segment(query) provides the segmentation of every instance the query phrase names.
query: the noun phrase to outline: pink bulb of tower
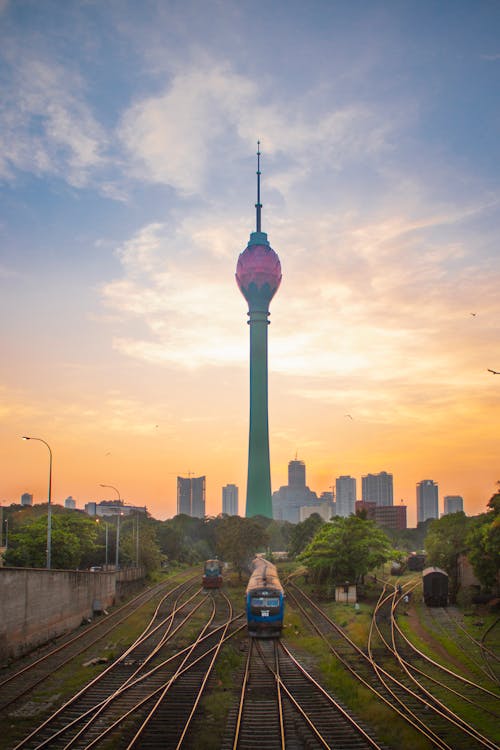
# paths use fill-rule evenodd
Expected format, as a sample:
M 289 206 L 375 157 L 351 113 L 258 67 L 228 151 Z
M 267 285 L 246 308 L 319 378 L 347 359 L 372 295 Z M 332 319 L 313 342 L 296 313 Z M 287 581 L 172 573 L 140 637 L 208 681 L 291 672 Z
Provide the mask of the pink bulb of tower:
M 273 297 L 279 286 L 282 278 L 280 261 L 276 252 L 268 245 L 250 245 L 239 255 L 236 271 L 236 279 L 239 287 L 246 300 L 253 291 L 264 294 L 269 300 Z

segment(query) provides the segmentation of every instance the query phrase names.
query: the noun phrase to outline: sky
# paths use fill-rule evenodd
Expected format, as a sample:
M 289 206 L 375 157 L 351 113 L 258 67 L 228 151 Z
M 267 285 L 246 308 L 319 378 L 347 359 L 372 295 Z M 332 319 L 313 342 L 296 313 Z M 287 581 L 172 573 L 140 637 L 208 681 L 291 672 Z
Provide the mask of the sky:
M 117 497 L 99 484 L 115 486 L 126 503 L 144 505 L 160 520 L 176 514 L 176 475 L 207 475 L 207 515 L 220 514 L 222 485 L 237 483 L 244 514 L 248 446 L 249 348 L 246 304 L 234 281 L 236 262 L 255 228 L 256 140 L 261 139 L 262 227 L 281 260 L 283 280 L 271 306 L 269 334 L 269 414 L 272 490 L 287 483 L 287 463 L 296 457 L 306 462 L 308 486 L 319 494 L 330 489 L 339 475 L 355 476 L 360 498 L 362 474 L 392 472 L 395 503 L 406 502 L 409 526 L 416 526 L 416 483 L 426 478 L 438 482 L 441 512 L 445 494 L 463 495 L 466 514 L 483 513 L 499 479 L 500 378 L 487 370 L 500 370 L 500 5 L 494 0 L 377 0 L 276 0 L 260 5 L 244 0 L 0 0 L 0 276 L 1 346 L 0 369 L 0 500 L 5 506 L 29 491 L 37 504 L 47 499 L 48 450 L 42 443 L 21 441 L 22 434 L 43 438 L 53 451 L 52 502 L 72 496 L 78 505 Z

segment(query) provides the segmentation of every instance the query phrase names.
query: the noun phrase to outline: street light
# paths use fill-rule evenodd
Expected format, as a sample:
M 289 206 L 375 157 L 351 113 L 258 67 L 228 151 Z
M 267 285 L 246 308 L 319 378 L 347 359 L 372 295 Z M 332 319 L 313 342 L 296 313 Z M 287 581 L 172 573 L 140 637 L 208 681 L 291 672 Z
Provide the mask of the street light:
M 115 566 L 118 571 L 119 565 L 119 553 L 120 531 L 120 521 L 121 511 L 117 515 L 116 541 L 116 549 Z M 113 489 L 117 493 L 118 497 L 118 502 L 120 503 L 122 502 L 119 490 L 115 487 L 111 485 L 104 484 L 100 484 L 100 487 Z
M 52 452 L 48 443 L 41 438 L 29 436 L 23 436 L 22 440 L 35 440 L 44 443 L 48 449 L 49 453 L 49 469 L 48 492 L 48 501 L 47 524 L 47 560 L 46 565 L 47 569 L 51 569 L 51 496 L 52 474 Z

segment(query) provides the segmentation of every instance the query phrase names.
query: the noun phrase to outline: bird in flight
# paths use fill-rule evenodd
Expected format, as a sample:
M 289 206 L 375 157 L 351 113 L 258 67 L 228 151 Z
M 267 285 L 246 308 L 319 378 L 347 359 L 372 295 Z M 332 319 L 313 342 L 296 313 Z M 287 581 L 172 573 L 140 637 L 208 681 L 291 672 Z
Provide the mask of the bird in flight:
M 474 317 L 476 316 L 476 313 L 472 312 L 469 314 Z
M 487 371 L 492 373 L 493 374 L 498 375 L 496 374 L 500 374 L 500 372 L 496 371 L 492 369 L 488 368 Z
M 353 418 L 350 414 L 346 414 L 345 417 L 350 419 L 353 420 Z

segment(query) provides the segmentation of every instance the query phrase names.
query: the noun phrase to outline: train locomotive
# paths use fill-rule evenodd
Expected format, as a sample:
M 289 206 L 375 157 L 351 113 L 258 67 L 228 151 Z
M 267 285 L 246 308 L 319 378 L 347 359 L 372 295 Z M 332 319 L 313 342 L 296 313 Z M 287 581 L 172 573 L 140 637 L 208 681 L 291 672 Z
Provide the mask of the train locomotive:
M 251 572 L 246 591 L 246 606 L 248 633 L 250 637 L 280 637 L 283 625 L 284 609 L 284 592 L 274 565 L 261 557 L 257 557 L 252 561 Z
M 204 570 L 202 580 L 203 587 L 208 589 L 217 588 L 221 588 L 223 580 L 222 575 L 222 562 L 217 559 L 211 559 L 204 562 Z

